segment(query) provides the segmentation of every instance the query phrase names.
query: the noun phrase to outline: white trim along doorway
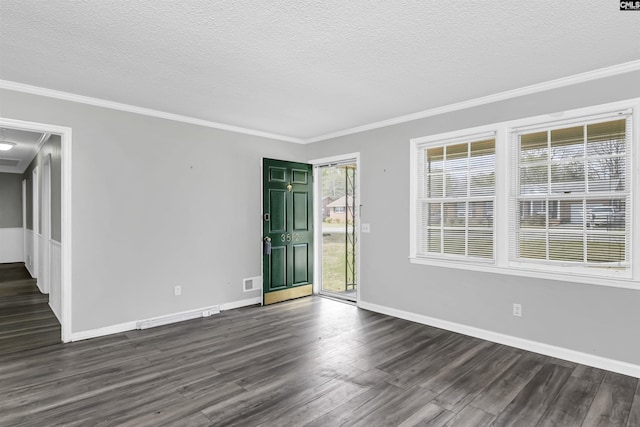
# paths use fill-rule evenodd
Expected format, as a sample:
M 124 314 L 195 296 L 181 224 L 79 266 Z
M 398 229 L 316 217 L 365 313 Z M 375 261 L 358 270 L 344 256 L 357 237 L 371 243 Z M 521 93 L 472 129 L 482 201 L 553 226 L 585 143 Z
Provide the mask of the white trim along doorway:
M 44 293 L 50 294 L 51 290 L 51 269 L 52 265 L 51 256 L 51 204 L 51 156 L 49 153 L 45 158 L 43 162 L 41 177 L 42 185 L 41 193 L 42 197 L 41 222 L 42 222 L 40 230 L 41 234 L 41 240 L 43 247 L 41 251 L 43 258 L 40 262 L 39 274 L 39 278 L 43 280 Z
M 30 272 L 33 278 L 39 279 L 40 275 L 40 211 L 40 182 L 39 169 L 36 165 L 32 172 L 32 221 L 33 243 L 32 245 L 33 249 L 33 261 Z M 48 293 L 45 289 L 42 282 L 38 280 L 38 287 L 42 293 Z
M 68 127 L 18 120 L 0 117 L 0 127 L 26 131 L 54 134 L 61 136 L 61 241 L 59 246 L 60 252 L 60 296 L 61 338 L 63 342 L 70 342 L 72 334 L 72 309 L 71 305 L 72 299 L 72 242 L 71 179 L 72 169 L 71 165 L 72 157 L 72 129 Z
M 360 209 L 362 205 L 360 195 L 360 153 L 352 153 L 342 155 L 317 159 L 310 161 L 314 168 L 314 220 L 315 240 L 314 263 L 315 267 L 314 278 L 314 293 L 357 303 L 360 301 Z M 332 192 L 330 188 L 337 177 L 339 190 Z M 326 174 L 330 171 L 336 174 Z

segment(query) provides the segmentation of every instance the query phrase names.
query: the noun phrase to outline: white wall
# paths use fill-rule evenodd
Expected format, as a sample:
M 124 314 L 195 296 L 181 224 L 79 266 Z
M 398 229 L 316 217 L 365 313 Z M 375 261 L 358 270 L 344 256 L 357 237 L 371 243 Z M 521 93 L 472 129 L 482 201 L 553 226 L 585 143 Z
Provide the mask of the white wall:
M 71 127 L 73 132 L 72 175 L 73 206 L 72 329 L 73 333 L 215 305 L 221 305 L 260 296 L 260 292 L 243 293 L 242 278 L 261 275 L 261 157 L 300 160 L 304 158 L 304 146 L 65 101 L 0 89 L 0 117 Z M 182 296 L 176 298 L 173 291 L 176 285 L 182 286 Z
M 0 89 L 0 116 L 71 127 L 73 131 L 73 333 L 259 296 L 242 292 L 242 278 L 261 275 L 260 160 L 263 156 L 294 160 L 313 159 L 360 151 L 361 155 L 362 220 L 371 224 L 372 233 L 361 235 L 361 298 L 364 302 L 582 352 L 640 365 L 640 340 L 636 339 L 640 322 L 640 291 L 409 264 L 409 139 L 486 124 L 610 102 L 640 96 L 640 72 L 636 72 L 519 98 L 303 146 Z M 511 303 L 523 303 L 524 317 L 515 319 L 511 314 Z M 182 297 L 172 296 L 175 284 L 183 287 Z
M 574 283 L 483 273 L 413 264 L 409 263 L 409 139 L 526 117 L 606 103 L 640 96 L 640 71 L 531 95 L 312 144 L 308 146 L 307 159 L 315 159 L 344 153 L 361 152 L 361 184 L 362 222 L 371 224 L 371 233 L 361 235 L 361 277 L 360 296 L 363 302 L 414 315 L 429 317 L 602 357 L 633 364 L 640 373 L 640 343 L 638 328 L 640 324 L 640 291 Z M 513 302 L 522 303 L 524 315 L 521 319 L 511 315 Z
M 24 255 L 24 232 L 22 227 L 17 228 L 0 228 L 0 263 L 22 262 Z
M 50 264 L 51 268 L 50 275 L 50 294 L 49 305 L 59 321 L 62 321 L 62 308 L 61 297 L 62 293 L 61 288 L 61 246 L 59 242 L 51 239 L 49 242 L 50 248 L 51 260 Z
M 24 229 L 24 258 L 25 266 L 32 276 L 32 278 L 35 274 L 35 264 L 33 238 L 34 240 L 34 235 L 33 231 L 29 229 Z

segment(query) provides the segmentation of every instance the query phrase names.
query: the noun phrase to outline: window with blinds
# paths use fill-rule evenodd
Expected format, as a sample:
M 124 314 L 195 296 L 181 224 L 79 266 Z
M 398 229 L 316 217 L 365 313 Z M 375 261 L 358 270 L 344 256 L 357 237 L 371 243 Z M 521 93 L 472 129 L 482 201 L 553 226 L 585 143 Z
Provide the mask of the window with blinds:
M 514 172 L 510 214 L 511 261 L 579 265 L 594 267 L 625 269 L 630 267 L 631 208 L 631 115 L 625 113 L 557 126 L 513 131 L 512 138 Z
M 496 174 L 495 165 L 495 137 L 493 133 L 466 139 L 425 144 L 417 147 L 417 168 L 418 176 L 416 204 L 416 256 L 421 257 L 472 258 L 482 260 L 494 260 L 494 219 Z

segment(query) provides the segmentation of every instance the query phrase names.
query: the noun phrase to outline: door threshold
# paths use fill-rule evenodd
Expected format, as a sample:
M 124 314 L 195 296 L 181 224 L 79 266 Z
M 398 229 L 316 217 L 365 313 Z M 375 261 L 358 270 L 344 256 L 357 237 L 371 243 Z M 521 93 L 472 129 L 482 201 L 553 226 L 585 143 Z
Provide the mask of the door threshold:
M 312 295 L 313 291 L 313 285 L 311 284 L 290 288 L 282 290 L 265 293 L 263 299 L 263 305 L 268 305 L 284 301 L 303 297 Z
M 322 297 L 336 301 L 346 303 L 352 305 L 357 306 L 357 301 L 355 300 L 350 299 L 338 296 L 338 295 L 321 292 L 317 295 L 321 297 Z

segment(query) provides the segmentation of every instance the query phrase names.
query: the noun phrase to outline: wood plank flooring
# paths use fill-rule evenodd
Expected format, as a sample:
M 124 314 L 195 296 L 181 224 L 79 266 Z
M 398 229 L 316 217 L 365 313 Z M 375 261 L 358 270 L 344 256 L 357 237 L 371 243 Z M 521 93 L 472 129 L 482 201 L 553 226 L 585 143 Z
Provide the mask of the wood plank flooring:
M 54 344 L 61 342 L 61 335 L 60 324 L 48 305 L 48 295 L 41 294 L 36 284 L 36 280 L 32 278 L 22 263 L 12 263 L 8 264 L 0 264 L 0 355 Z
M 640 386 L 637 379 L 500 345 L 363 310 L 319 296 L 268 306 L 227 311 L 215 316 L 142 331 L 134 331 L 91 340 L 0 355 L 0 426 L 309 426 L 578 426 L 640 427 Z

